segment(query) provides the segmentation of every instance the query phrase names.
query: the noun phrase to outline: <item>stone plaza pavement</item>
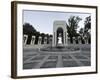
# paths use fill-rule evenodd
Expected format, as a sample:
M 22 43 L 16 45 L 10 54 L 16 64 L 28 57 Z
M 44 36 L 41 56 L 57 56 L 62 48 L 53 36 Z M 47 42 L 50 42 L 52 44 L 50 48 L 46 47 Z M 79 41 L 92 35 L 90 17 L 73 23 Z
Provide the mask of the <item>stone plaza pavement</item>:
M 65 67 L 74 67 L 87 66 L 91 66 L 91 58 L 90 45 L 86 44 L 86 45 L 79 46 L 81 45 L 78 46 L 81 47 L 81 50 L 77 51 L 65 52 L 47 52 L 39 51 L 38 49 L 26 48 L 23 50 L 23 69 L 31 69 L 38 68 L 36 69 L 41 68 L 54 68 L 58 67 L 56 68 Z

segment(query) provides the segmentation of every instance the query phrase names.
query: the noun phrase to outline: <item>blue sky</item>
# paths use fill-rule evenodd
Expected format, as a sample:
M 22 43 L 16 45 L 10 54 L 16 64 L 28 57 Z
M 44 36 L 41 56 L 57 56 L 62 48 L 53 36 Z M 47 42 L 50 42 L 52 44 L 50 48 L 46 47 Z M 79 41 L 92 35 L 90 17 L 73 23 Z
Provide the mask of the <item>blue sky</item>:
M 84 21 L 86 17 L 90 16 L 90 14 L 88 13 L 77 13 L 73 12 L 69 13 L 69 12 L 64 13 L 66 12 L 61 12 L 47 11 L 41 11 L 27 10 L 23 10 L 23 24 L 26 23 L 30 23 L 33 27 L 34 25 L 34 27 L 36 30 L 41 32 L 42 34 L 42 32 L 45 33 L 52 34 L 53 32 L 53 22 L 56 20 L 64 20 L 67 22 L 65 23 L 69 23 L 67 21 L 70 16 L 79 16 L 81 18 L 83 19 L 79 22 L 79 24 L 80 28 L 79 26 L 78 30 L 82 27 L 84 27 Z

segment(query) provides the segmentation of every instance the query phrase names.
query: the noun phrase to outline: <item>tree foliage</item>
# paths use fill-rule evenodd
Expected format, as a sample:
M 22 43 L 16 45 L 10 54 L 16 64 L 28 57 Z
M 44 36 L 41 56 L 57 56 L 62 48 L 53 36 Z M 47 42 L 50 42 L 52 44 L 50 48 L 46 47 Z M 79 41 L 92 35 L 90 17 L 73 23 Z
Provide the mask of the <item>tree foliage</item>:
M 84 32 L 84 28 L 80 28 L 79 33 L 79 34 L 83 34 Z
M 41 33 L 34 28 L 31 24 L 27 23 L 26 23 L 24 24 L 23 25 L 23 34 L 27 34 L 28 36 L 27 44 L 30 44 L 32 36 L 33 34 L 35 37 L 35 44 L 38 44 L 38 40 L 40 35 L 42 38 L 42 45 L 44 42 L 44 37 L 45 37 L 49 38 L 47 40 L 48 43 L 50 41 L 48 41 L 50 36 L 53 36 L 50 34 Z
M 72 43 L 72 37 L 74 37 L 78 36 L 77 29 L 79 27 L 78 23 L 79 25 L 79 23 L 82 19 L 78 16 L 70 16 L 70 18 L 68 20 L 67 29 L 68 35 L 70 38 Z
M 26 34 L 35 34 L 33 33 L 37 32 L 35 28 L 31 25 L 29 23 L 25 23 L 24 25 L 23 23 L 23 33 Z
M 88 41 L 90 44 L 91 42 L 91 32 L 90 34 L 91 28 L 91 16 L 89 16 L 85 18 L 85 21 L 84 26 L 85 24 L 84 29 L 84 34 L 87 35 Z
M 85 25 L 85 28 L 84 29 L 86 33 L 90 28 L 91 30 L 91 16 L 87 16 L 89 17 L 86 17 L 84 25 Z

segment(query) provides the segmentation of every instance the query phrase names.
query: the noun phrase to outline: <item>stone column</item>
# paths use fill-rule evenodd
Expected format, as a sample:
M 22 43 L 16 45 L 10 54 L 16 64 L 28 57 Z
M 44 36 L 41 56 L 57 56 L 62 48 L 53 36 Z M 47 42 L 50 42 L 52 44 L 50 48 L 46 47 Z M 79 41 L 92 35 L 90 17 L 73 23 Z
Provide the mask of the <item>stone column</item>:
M 65 37 L 65 41 L 64 45 L 67 46 L 68 44 L 68 35 L 67 31 L 63 33 L 65 34 L 64 37 L 65 35 L 64 39 Z
M 82 43 L 81 38 L 82 37 L 78 36 L 78 43 L 81 44 Z
M 31 45 L 34 45 L 35 41 L 35 36 L 32 36 L 31 41 Z
M 57 41 L 56 36 L 57 36 L 55 31 L 54 33 L 53 31 L 53 40 L 52 45 L 55 46 L 56 44 L 56 39 Z
M 27 44 L 28 36 L 29 35 L 24 35 L 23 38 L 23 44 L 26 45 Z
M 52 47 L 52 42 L 53 38 L 51 37 L 49 37 L 49 43 L 51 49 Z
M 42 39 L 41 35 L 40 37 L 39 35 L 38 41 L 38 45 L 41 45 Z
M 86 35 L 84 37 L 85 44 L 88 44 L 88 39 Z
M 70 39 L 70 37 L 68 37 L 68 44 L 71 44 Z
M 44 37 L 44 44 L 47 44 L 47 37 Z
M 76 44 L 76 40 L 74 36 L 73 39 L 73 44 Z
M 49 43 L 51 44 L 53 39 L 51 36 L 49 39 Z

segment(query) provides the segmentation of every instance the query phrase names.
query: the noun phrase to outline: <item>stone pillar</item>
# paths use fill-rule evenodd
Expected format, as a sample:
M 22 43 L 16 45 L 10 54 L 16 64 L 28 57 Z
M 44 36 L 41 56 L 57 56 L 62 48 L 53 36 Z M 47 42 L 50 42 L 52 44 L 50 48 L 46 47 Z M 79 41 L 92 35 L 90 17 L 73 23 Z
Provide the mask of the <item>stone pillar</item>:
M 49 42 L 51 45 L 52 41 L 52 37 L 49 38 Z
M 39 35 L 38 41 L 38 45 L 41 45 L 42 39 L 41 35 L 40 37 Z
M 68 37 L 68 44 L 71 44 L 70 39 L 70 37 Z
M 53 38 L 51 36 L 49 39 L 49 44 L 52 49 L 52 42 Z
M 78 36 L 78 43 L 81 44 L 82 43 L 81 38 L 82 37 Z
M 74 36 L 72 39 L 73 39 L 73 44 L 76 44 L 76 40 Z
M 23 38 L 23 42 L 25 46 L 27 44 L 28 36 L 29 35 L 24 35 Z
M 44 37 L 44 44 L 47 44 L 47 37 Z
M 32 36 L 31 41 L 31 45 L 34 45 L 35 41 L 35 36 Z
M 85 44 L 88 44 L 88 39 L 86 35 L 85 34 L 84 39 Z
M 64 36 L 64 41 L 65 39 L 64 45 L 67 46 L 68 44 L 68 34 L 66 30 L 64 33 L 65 38 Z
M 55 46 L 56 46 L 56 39 L 57 41 L 56 36 L 57 36 L 55 31 L 54 33 L 53 31 L 53 41 L 52 45 Z

